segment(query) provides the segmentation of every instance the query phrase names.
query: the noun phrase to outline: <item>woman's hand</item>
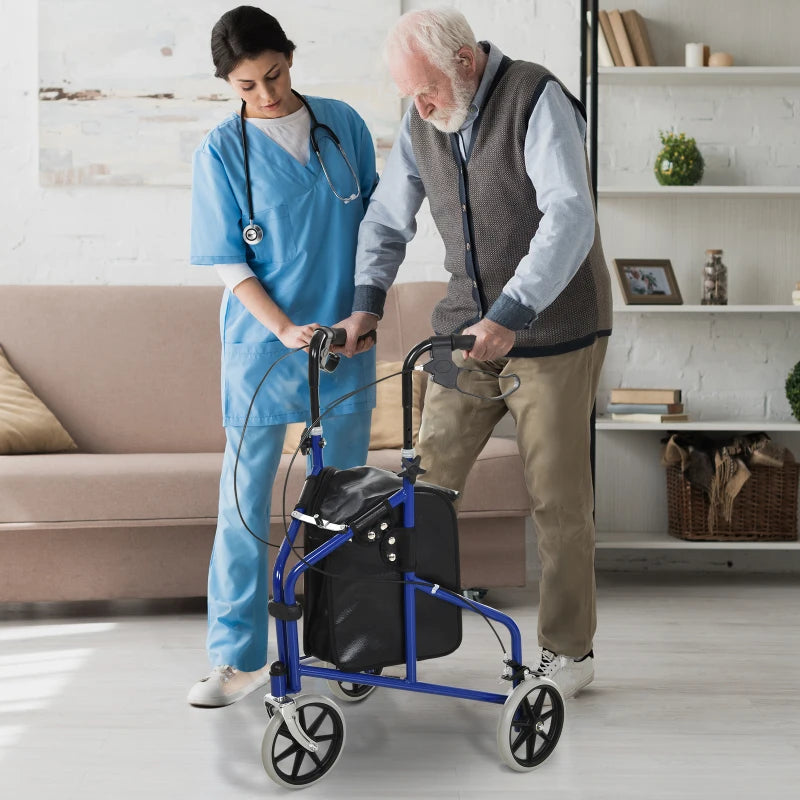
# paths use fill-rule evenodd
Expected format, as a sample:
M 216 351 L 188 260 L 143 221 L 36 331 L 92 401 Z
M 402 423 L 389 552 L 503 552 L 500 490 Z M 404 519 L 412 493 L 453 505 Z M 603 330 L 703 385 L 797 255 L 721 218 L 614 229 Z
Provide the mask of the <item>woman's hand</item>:
M 321 326 L 317 323 L 312 323 L 304 325 L 294 325 L 291 321 L 287 320 L 287 324 L 275 333 L 283 345 L 290 349 L 302 348 L 307 347 L 316 329 Z

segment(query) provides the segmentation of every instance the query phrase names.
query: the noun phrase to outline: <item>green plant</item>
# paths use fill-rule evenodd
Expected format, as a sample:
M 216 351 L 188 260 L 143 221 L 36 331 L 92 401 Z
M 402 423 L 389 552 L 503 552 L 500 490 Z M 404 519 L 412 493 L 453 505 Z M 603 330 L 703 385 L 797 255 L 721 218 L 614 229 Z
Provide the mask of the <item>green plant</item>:
M 656 158 L 654 169 L 655 174 L 660 184 L 665 185 L 695 185 L 702 179 L 704 168 L 704 161 L 694 138 L 687 138 L 685 133 L 676 134 L 660 131 L 660 138 L 663 146 Z
M 800 362 L 798 362 L 789 373 L 787 377 L 785 386 L 786 394 L 790 407 L 795 418 L 800 422 Z

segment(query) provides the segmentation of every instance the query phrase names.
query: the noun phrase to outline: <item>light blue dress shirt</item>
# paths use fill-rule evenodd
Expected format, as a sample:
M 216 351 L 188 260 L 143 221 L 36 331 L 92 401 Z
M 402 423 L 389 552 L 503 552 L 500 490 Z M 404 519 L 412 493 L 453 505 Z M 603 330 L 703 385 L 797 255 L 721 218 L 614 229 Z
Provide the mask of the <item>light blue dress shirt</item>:
M 543 216 L 528 252 L 519 262 L 512 277 L 485 316 L 512 330 L 519 330 L 532 324 L 537 316 L 553 302 L 574 276 L 589 252 L 595 238 L 595 212 L 587 174 L 584 145 L 586 126 L 581 114 L 556 81 L 550 81 L 535 104 L 529 120 L 524 146 L 526 171 L 537 193 L 537 202 Z M 411 144 L 410 109 L 403 118 L 400 130 L 360 228 L 356 261 L 356 293 L 353 310 L 381 314 L 384 294 L 392 283 L 405 256 L 406 246 L 416 233 L 416 216 L 425 195 Z M 487 65 L 465 121 L 459 132 L 462 155 L 468 156 L 473 125 L 484 105 L 503 56 L 497 46 L 489 45 Z

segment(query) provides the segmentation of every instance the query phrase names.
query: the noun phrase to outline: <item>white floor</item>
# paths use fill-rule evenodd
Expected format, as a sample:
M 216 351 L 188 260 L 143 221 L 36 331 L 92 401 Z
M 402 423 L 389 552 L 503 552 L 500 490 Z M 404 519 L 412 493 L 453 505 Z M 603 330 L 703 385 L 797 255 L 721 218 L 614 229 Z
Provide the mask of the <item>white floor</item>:
M 498 706 L 380 689 L 362 704 L 344 706 L 348 735 L 343 756 L 329 776 L 297 796 L 309 798 L 424 798 L 474 800 L 490 797 L 533 798 L 546 791 L 559 798 L 681 798 L 796 798 L 800 796 L 800 638 L 798 577 L 663 575 L 600 574 L 595 684 L 567 704 L 566 730 L 553 756 L 533 773 L 513 773 L 500 763 L 495 747 Z M 145 606 L 129 603 L 115 606 L 54 606 L 0 607 L 0 797 L 28 800 L 231 799 L 261 798 L 289 794 L 271 782 L 260 764 L 260 744 L 266 722 L 261 691 L 226 709 L 198 710 L 184 704 L 186 689 L 204 670 L 204 617 L 195 604 Z M 464 645 L 453 656 L 421 666 L 420 679 L 499 691 L 500 648 L 483 620 L 465 616 Z M 535 643 L 535 589 L 495 591 L 486 600 L 513 613 L 529 643 Z M 303 693 L 325 691 L 324 684 L 308 680 Z

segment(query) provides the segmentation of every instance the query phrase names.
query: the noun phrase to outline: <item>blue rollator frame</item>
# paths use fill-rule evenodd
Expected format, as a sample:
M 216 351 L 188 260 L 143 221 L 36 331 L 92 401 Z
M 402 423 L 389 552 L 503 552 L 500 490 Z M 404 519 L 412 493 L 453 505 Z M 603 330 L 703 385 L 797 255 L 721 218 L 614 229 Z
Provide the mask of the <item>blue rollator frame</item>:
M 274 563 L 271 614 L 275 619 L 278 659 L 271 667 L 271 692 L 264 700 L 271 718 L 261 751 L 266 772 L 279 783 L 294 788 L 314 783 L 328 772 L 339 758 L 344 736 L 344 722 L 337 705 L 323 696 L 314 696 L 307 704 L 289 697 L 300 693 L 302 677 L 317 678 L 364 687 L 380 687 L 481 701 L 505 706 L 497 736 L 501 758 L 513 769 L 524 772 L 536 767 L 551 754 L 563 727 L 564 705 L 556 684 L 533 675 L 523 664 L 521 635 L 517 624 L 507 615 L 419 577 L 412 571 L 403 572 L 403 592 L 405 677 L 383 676 L 376 670 L 355 673 L 313 664 L 312 656 L 301 656 L 297 622 L 302 612 L 296 598 L 296 585 L 304 573 L 355 537 L 352 528 L 305 515 L 303 508 L 295 507 L 290 526 Z M 416 593 L 420 592 L 503 625 L 511 638 L 510 654 L 505 653 L 503 675 L 514 688 L 510 694 L 480 691 L 452 686 L 422 682 L 417 679 Z M 425 340 L 410 351 L 404 362 L 402 376 L 402 397 L 404 417 L 404 445 L 401 455 L 402 487 L 382 501 L 382 507 L 401 508 L 404 528 L 415 527 L 415 483 L 419 460 L 414 453 L 411 417 L 412 402 L 412 375 L 417 359 L 433 349 L 440 358 L 444 341 L 450 354 L 455 349 L 468 349 L 474 342 L 474 336 L 451 336 Z M 339 357 L 329 352 L 330 346 L 344 343 L 339 329 L 319 328 L 309 345 L 309 380 L 312 426 L 305 442 L 311 454 L 311 475 L 318 476 L 324 465 L 318 387 L 320 366 L 334 367 Z M 287 564 L 303 521 L 333 532 L 329 539 L 309 553 L 286 573 Z M 300 766 L 308 753 L 310 772 Z M 321 753 L 320 743 L 329 744 L 326 755 Z M 341 729 L 341 740 L 335 753 L 337 737 Z M 282 760 L 290 762 L 288 769 L 281 766 Z M 449 367 L 458 371 L 451 358 Z M 456 387 L 453 376 L 449 385 Z

